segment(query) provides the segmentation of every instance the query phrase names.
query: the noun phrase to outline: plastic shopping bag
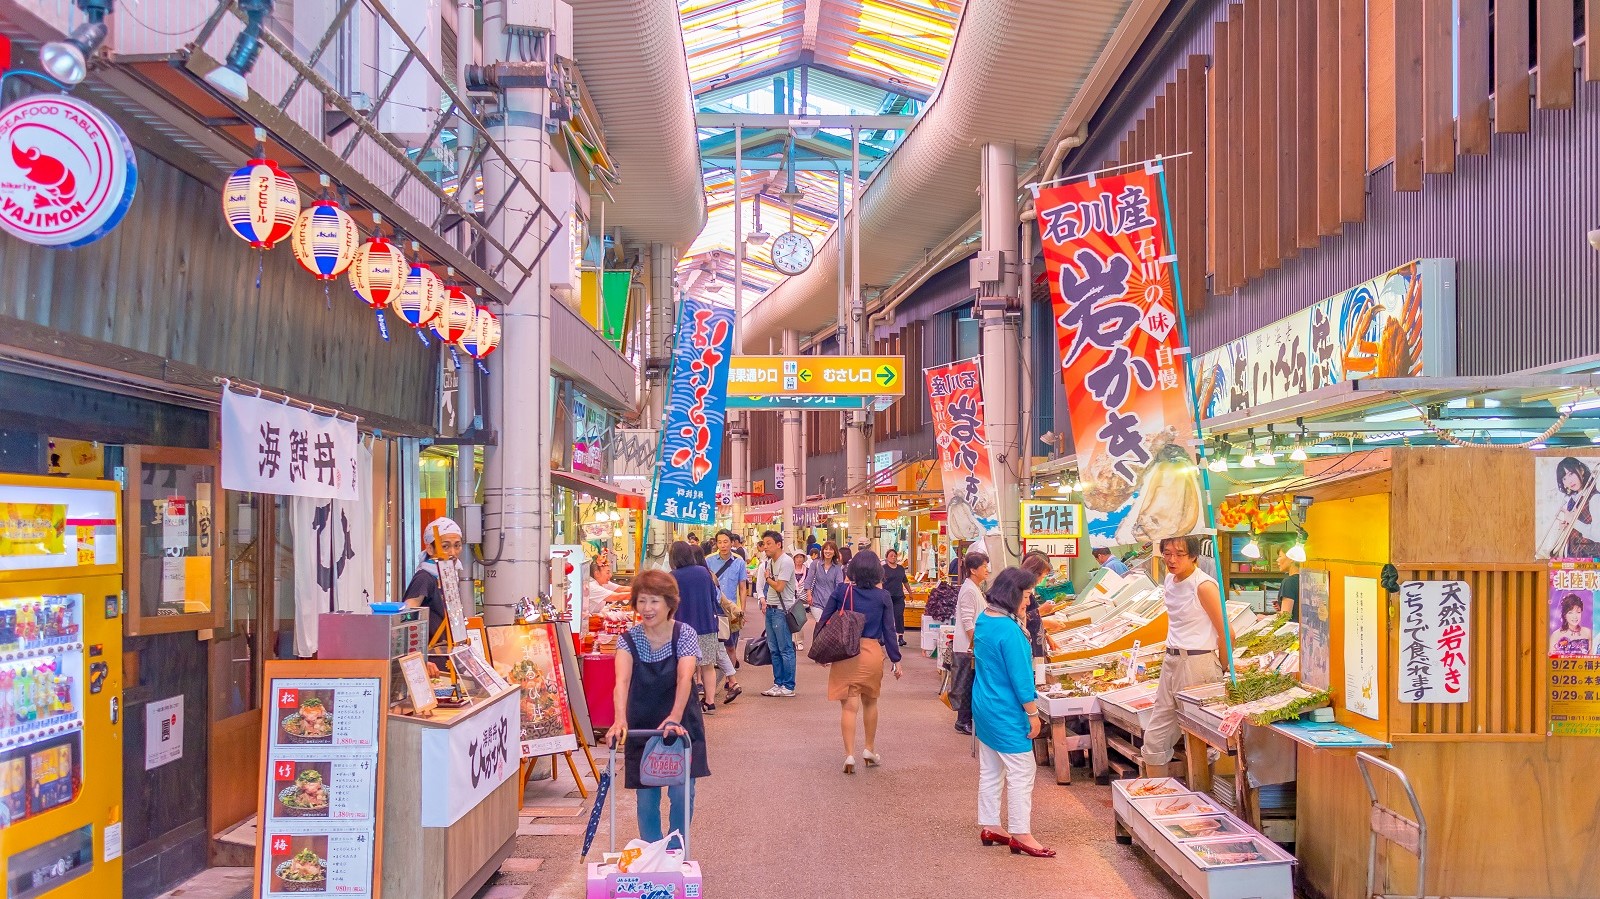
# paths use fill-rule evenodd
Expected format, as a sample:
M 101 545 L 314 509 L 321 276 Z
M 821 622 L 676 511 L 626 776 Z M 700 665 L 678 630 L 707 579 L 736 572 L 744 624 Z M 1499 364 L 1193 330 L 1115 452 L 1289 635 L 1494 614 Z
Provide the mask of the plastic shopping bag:
M 675 837 L 681 844 L 682 834 L 675 830 L 660 841 L 651 842 L 635 839 L 627 843 L 618 864 L 618 871 L 622 873 L 635 874 L 678 871 L 682 865 L 679 859 L 668 852 L 668 845 Z

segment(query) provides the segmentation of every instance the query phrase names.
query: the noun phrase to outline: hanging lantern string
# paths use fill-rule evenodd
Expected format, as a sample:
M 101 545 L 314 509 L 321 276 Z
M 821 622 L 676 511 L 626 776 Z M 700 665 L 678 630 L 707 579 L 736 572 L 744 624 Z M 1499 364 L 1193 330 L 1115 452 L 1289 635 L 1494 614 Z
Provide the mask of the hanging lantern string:
M 1517 444 L 1495 444 L 1492 439 L 1484 441 L 1469 441 L 1456 437 L 1454 433 L 1441 427 L 1435 423 L 1427 412 L 1409 400 L 1405 402 L 1419 414 L 1423 428 L 1442 441 L 1456 447 L 1471 447 L 1508 446 L 1516 448 L 1530 448 L 1547 440 L 1563 429 L 1575 411 L 1573 407 L 1580 402 L 1591 392 L 1589 388 L 1581 388 L 1571 403 L 1565 406 L 1555 421 L 1543 432 L 1535 437 Z

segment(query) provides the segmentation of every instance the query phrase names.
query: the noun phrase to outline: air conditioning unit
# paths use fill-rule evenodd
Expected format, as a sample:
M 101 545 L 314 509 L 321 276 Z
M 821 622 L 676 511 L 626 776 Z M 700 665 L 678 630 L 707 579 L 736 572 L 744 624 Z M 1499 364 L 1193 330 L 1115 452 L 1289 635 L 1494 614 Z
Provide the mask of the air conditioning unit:
M 379 112 L 378 123 L 379 129 L 405 144 L 419 144 L 427 138 L 438 115 L 439 98 L 444 91 L 424 67 L 413 60 L 404 70 Z M 388 8 L 392 16 L 437 71 L 442 68 L 442 19 L 441 0 L 407 0 L 403 3 L 389 3 Z M 401 67 L 410 52 L 404 39 L 384 22 L 380 22 L 378 33 L 380 90 Z

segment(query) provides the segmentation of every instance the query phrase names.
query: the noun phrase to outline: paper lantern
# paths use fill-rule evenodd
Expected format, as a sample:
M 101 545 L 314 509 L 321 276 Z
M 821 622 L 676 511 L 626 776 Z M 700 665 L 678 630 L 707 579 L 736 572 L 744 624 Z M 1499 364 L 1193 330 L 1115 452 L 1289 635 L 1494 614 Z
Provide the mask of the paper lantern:
M 299 188 L 294 180 L 269 159 L 259 158 L 250 160 L 228 178 L 222 197 L 224 214 L 233 230 L 252 247 L 263 250 L 270 249 L 290 234 L 293 229 L 300 211 Z
M 431 327 L 438 338 L 448 344 L 457 344 L 474 321 L 475 308 L 459 285 L 448 285 L 446 289 L 446 298 L 443 311 L 433 320 Z
M 414 329 L 419 331 L 431 324 L 444 308 L 447 294 L 442 280 L 424 263 L 418 262 L 410 266 L 409 273 L 392 303 L 393 310 Z
M 291 247 L 299 264 L 319 280 L 332 280 L 349 269 L 357 250 L 359 232 L 353 219 L 333 201 L 325 199 L 317 201 L 298 215 L 291 237 Z
M 497 317 L 485 306 L 480 305 L 476 307 L 472 324 L 463 335 L 459 343 L 460 347 L 475 359 L 481 361 L 493 353 L 498 346 L 501 335 L 501 326 Z
M 357 250 L 348 271 L 351 288 L 356 295 L 381 315 L 381 310 L 398 296 L 408 270 L 407 262 L 400 250 L 384 237 L 376 235 Z

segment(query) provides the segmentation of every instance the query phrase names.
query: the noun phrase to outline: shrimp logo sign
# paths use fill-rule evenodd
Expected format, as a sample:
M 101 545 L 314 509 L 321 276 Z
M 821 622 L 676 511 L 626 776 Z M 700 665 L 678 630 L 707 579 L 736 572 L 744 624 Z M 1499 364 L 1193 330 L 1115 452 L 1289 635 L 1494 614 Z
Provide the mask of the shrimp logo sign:
M 18 101 L 0 110 L 0 228 L 22 240 L 43 246 L 65 248 L 87 245 L 107 233 L 119 223 L 130 207 L 137 186 L 137 169 L 133 149 L 122 129 L 97 109 L 78 99 L 63 95 L 35 95 Z

